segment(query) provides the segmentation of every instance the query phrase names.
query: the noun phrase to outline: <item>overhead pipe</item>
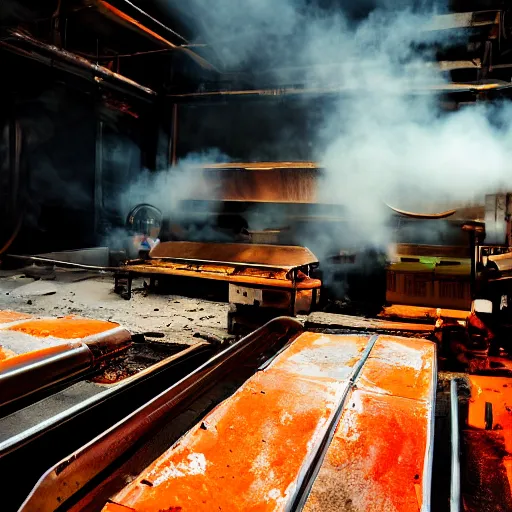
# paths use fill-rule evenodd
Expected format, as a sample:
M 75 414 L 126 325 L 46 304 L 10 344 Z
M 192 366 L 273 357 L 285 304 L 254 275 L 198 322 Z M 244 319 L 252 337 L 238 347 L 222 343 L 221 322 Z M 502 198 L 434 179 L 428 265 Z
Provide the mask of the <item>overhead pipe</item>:
M 4 41 L 0 41 L 0 46 L 7 50 L 50 66 L 55 66 L 54 60 L 61 61 L 73 67 L 81 70 L 80 76 L 85 72 L 89 72 L 96 81 L 102 80 L 106 80 L 109 85 L 114 84 L 121 85 L 129 89 L 133 89 L 147 96 L 157 96 L 155 91 L 136 82 L 124 76 L 114 72 L 103 66 L 91 62 L 83 57 L 38 40 L 27 34 L 16 30 L 10 30 L 9 34 L 11 38 L 21 41 L 42 52 L 50 54 L 50 59 L 36 52 L 29 51 Z
M 210 91 L 175 94 L 168 94 L 167 97 L 175 101 L 204 100 L 211 98 L 227 98 L 235 96 L 243 97 L 277 97 L 295 95 L 299 96 L 312 95 L 337 94 L 355 92 L 362 93 L 363 89 L 355 87 L 342 87 L 319 87 L 311 88 L 289 87 L 262 89 L 232 90 L 216 90 Z M 441 84 L 427 85 L 420 87 L 411 88 L 409 93 L 457 93 L 468 92 L 472 93 L 496 90 L 502 90 L 512 88 L 512 84 L 501 80 L 494 80 L 481 83 L 460 83 L 456 82 Z
M 188 48 L 188 47 L 177 45 L 147 27 L 138 21 L 104 0 L 97 0 L 96 4 L 101 12 L 109 18 L 122 23 L 132 29 L 137 30 L 145 36 L 150 38 L 156 41 L 172 50 L 180 51 L 186 54 L 193 60 L 203 68 L 212 71 L 219 72 L 212 64 L 202 57 Z M 136 6 L 128 2 L 132 6 L 147 16 L 153 21 L 157 23 L 176 36 L 183 40 L 188 46 L 188 41 L 171 29 L 162 24 L 157 20 L 151 17 Z

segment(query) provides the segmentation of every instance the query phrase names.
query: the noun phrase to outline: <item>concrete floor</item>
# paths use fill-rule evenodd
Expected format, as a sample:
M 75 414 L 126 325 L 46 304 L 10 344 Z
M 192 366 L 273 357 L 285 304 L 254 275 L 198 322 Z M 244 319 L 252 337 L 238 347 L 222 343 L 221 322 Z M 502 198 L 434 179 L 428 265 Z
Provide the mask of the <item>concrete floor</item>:
M 35 280 L 25 276 L 22 270 L 14 271 L 0 271 L 0 309 L 8 309 L 43 316 L 53 316 L 76 315 L 118 322 L 133 333 L 158 332 L 165 336 L 158 341 L 193 344 L 201 340 L 193 334 L 213 334 L 224 339 L 227 335 L 227 320 L 228 304 L 224 303 L 173 295 L 147 294 L 143 286 L 143 280 L 134 280 L 132 300 L 126 301 L 113 292 L 114 283 L 111 274 L 94 274 L 82 271 L 57 269 L 52 280 Z M 45 292 L 54 292 L 47 295 L 38 295 Z M 30 287 L 20 288 L 31 283 Z

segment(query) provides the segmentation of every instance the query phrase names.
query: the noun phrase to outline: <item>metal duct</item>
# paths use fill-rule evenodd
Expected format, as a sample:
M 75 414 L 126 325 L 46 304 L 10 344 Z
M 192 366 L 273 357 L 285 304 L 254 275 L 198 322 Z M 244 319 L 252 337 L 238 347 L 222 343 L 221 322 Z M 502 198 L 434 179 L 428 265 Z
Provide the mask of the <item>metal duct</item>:
M 10 36 L 15 39 L 27 44 L 36 50 L 36 52 L 24 49 L 4 41 L 0 41 L 0 46 L 11 52 L 37 61 L 50 66 L 55 66 L 54 59 L 66 64 L 79 71 L 80 76 L 89 76 L 98 82 L 105 80 L 105 85 L 113 85 L 122 86 L 125 92 L 132 90 L 142 93 L 146 96 L 157 96 L 155 91 L 136 82 L 124 76 L 114 72 L 103 66 L 91 62 L 83 57 L 38 40 L 27 34 L 17 31 L 10 31 Z M 42 55 L 39 51 L 49 54 L 49 57 Z

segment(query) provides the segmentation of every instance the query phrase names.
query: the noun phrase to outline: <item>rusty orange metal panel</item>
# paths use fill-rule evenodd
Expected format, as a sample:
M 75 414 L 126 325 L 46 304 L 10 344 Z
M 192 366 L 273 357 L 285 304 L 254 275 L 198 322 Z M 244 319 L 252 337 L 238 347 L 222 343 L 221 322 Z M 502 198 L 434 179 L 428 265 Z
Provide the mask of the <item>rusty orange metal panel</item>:
M 132 508 L 138 512 L 166 510 L 199 511 L 214 510 L 249 511 L 284 510 L 299 477 L 325 433 L 334 412 L 347 388 L 351 370 L 357 362 L 368 342 L 368 336 L 326 336 L 319 334 L 307 333 L 302 335 L 264 370 L 253 376 L 235 394 L 220 405 L 111 501 Z
M 6 321 L 0 324 L 0 399 L 0 405 L 4 404 L 82 372 L 103 358 L 111 356 L 119 350 L 128 346 L 131 334 L 116 323 L 69 316 L 60 318 L 36 318 L 26 315 L 9 312 L 0 312 Z
M 302 163 L 283 165 L 275 163 L 263 164 L 235 164 L 234 169 L 231 165 L 209 166 L 205 169 L 190 169 L 194 174 L 194 188 L 186 199 L 235 201 L 301 203 L 318 203 L 318 187 L 319 171 L 315 168 L 314 164 L 306 165 Z
M 39 338 L 52 337 L 63 339 L 76 339 L 83 338 L 101 333 L 119 327 L 119 324 L 105 321 L 88 319 L 70 316 L 65 317 L 45 319 L 34 319 L 12 326 L 8 327 L 8 330 L 28 334 Z
M 471 375 L 467 377 L 469 378 L 471 385 L 471 397 L 468 410 L 468 426 L 474 428 L 482 430 L 486 429 L 485 412 L 485 403 L 492 403 L 492 420 L 493 424 L 491 428 L 499 432 L 503 438 L 505 448 L 508 453 L 512 453 L 512 379 L 505 377 L 494 377 Z M 507 470 L 511 484 L 512 484 L 512 460 L 509 460 Z
M 430 480 L 434 410 L 434 399 L 436 386 L 435 345 L 429 341 L 386 336 L 380 336 L 374 346 L 367 361 L 363 367 L 356 388 L 348 397 L 347 404 L 305 507 L 308 512 L 331 510 L 358 512 L 375 511 L 417 512 L 421 510 L 429 510 L 429 496 L 424 497 L 424 492 L 429 492 Z
M 394 396 L 370 393 L 363 391 L 353 391 L 337 431 L 330 446 L 304 510 L 311 512 L 331 510 L 357 512 L 420 511 L 422 503 L 421 492 L 428 432 L 427 423 L 430 411 L 427 403 Z
M 70 341 L 82 342 L 92 349 L 96 351 L 98 356 L 118 349 L 127 345 L 131 337 L 129 332 L 116 323 L 70 316 L 59 318 L 36 318 L 28 316 L 28 318 L 2 324 L 0 322 L 0 361 L 22 354 L 28 354 L 52 347 L 65 345 Z M 16 318 L 9 312 L 8 318 Z
M 485 429 L 485 402 L 493 403 L 493 423 L 502 426 L 503 434 L 507 433 L 512 434 L 512 379 L 505 377 L 496 377 L 468 375 L 471 385 L 471 398 L 469 403 L 468 418 L 468 426 L 480 429 Z M 507 441 L 507 451 L 512 452 L 512 437 Z
M 151 250 L 150 256 L 154 258 L 181 259 L 203 261 L 240 265 L 259 265 L 289 269 L 319 263 L 317 258 L 308 248 L 297 246 L 284 246 L 260 244 L 226 243 L 209 243 L 180 241 L 174 242 L 162 242 Z
M 464 484 L 463 491 L 465 509 L 471 512 L 479 512 L 495 510 L 510 510 L 512 506 L 512 498 L 510 490 L 512 486 L 512 421 L 512 378 L 468 375 L 471 387 L 471 396 L 468 406 L 468 429 L 464 431 L 464 445 L 469 466 L 467 470 L 469 483 Z M 492 404 L 492 417 L 486 416 L 486 403 Z
M 426 341 L 392 336 L 380 336 L 371 352 L 358 381 L 358 388 L 375 393 L 384 394 L 425 401 L 430 400 L 432 393 L 433 367 L 435 363 L 435 344 Z
M 435 375 L 435 345 L 427 341 L 387 337 L 378 338 L 373 347 L 367 336 L 344 336 L 304 333 L 288 347 L 264 370 L 254 376 L 143 472 L 137 479 L 112 498 L 112 502 L 143 512 L 166 510 L 196 511 L 211 510 L 250 511 L 280 511 L 290 506 L 300 481 L 329 432 L 329 427 L 339 408 L 344 406 L 343 413 L 306 505 L 311 510 L 379 510 L 419 511 L 423 503 L 423 484 L 429 480 Z M 362 368 L 356 390 L 350 391 L 369 350 L 369 356 Z

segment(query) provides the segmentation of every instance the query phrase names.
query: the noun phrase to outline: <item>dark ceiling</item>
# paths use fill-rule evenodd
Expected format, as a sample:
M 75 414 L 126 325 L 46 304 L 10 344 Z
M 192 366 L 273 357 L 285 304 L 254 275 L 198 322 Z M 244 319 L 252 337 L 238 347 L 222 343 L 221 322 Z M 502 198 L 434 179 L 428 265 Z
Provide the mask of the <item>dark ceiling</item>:
M 154 93 L 178 94 L 220 90 L 234 90 L 260 88 L 305 88 L 312 69 L 319 64 L 343 67 L 352 56 L 331 51 L 336 48 L 335 42 L 329 46 L 331 55 L 325 63 L 304 59 L 303 46 L 311 35 L 311 20 L 328 22 L 341 12 L 352 27 L 368 18 L 377 8 L 391 18 L 397 7 L 408 7 L 411 11 L 433 9 L 438 15 L 431 31 L 435 36 L 418 41 L 422 51 L 428 50 L 433 60 L 439 61 L 439 72 L 452 82 L 478 85 L 495 84 L 486 88 L 498 89 L 506 87 L 512 76 L 512 12 L 507 12 L 505 0 L 452 0 L 450 5 L 438 0 L 296 0 L 281 3 L 273 0 L 247 1 L 242 6 L 236 0 L 187 0 L 154 0 L 150 2 L 139 0 L 3 0 L 0 4 L 0 49 L 53 66 L 63 60 L 69 68 L 77 67 L 98 83 L 98 76 L 107 84 L 114 83 L 143 95 Z M 113 73 L 137 83 L 141 88 L 120 80 Z M 461 89 L 469 92 L 470 86 Z

